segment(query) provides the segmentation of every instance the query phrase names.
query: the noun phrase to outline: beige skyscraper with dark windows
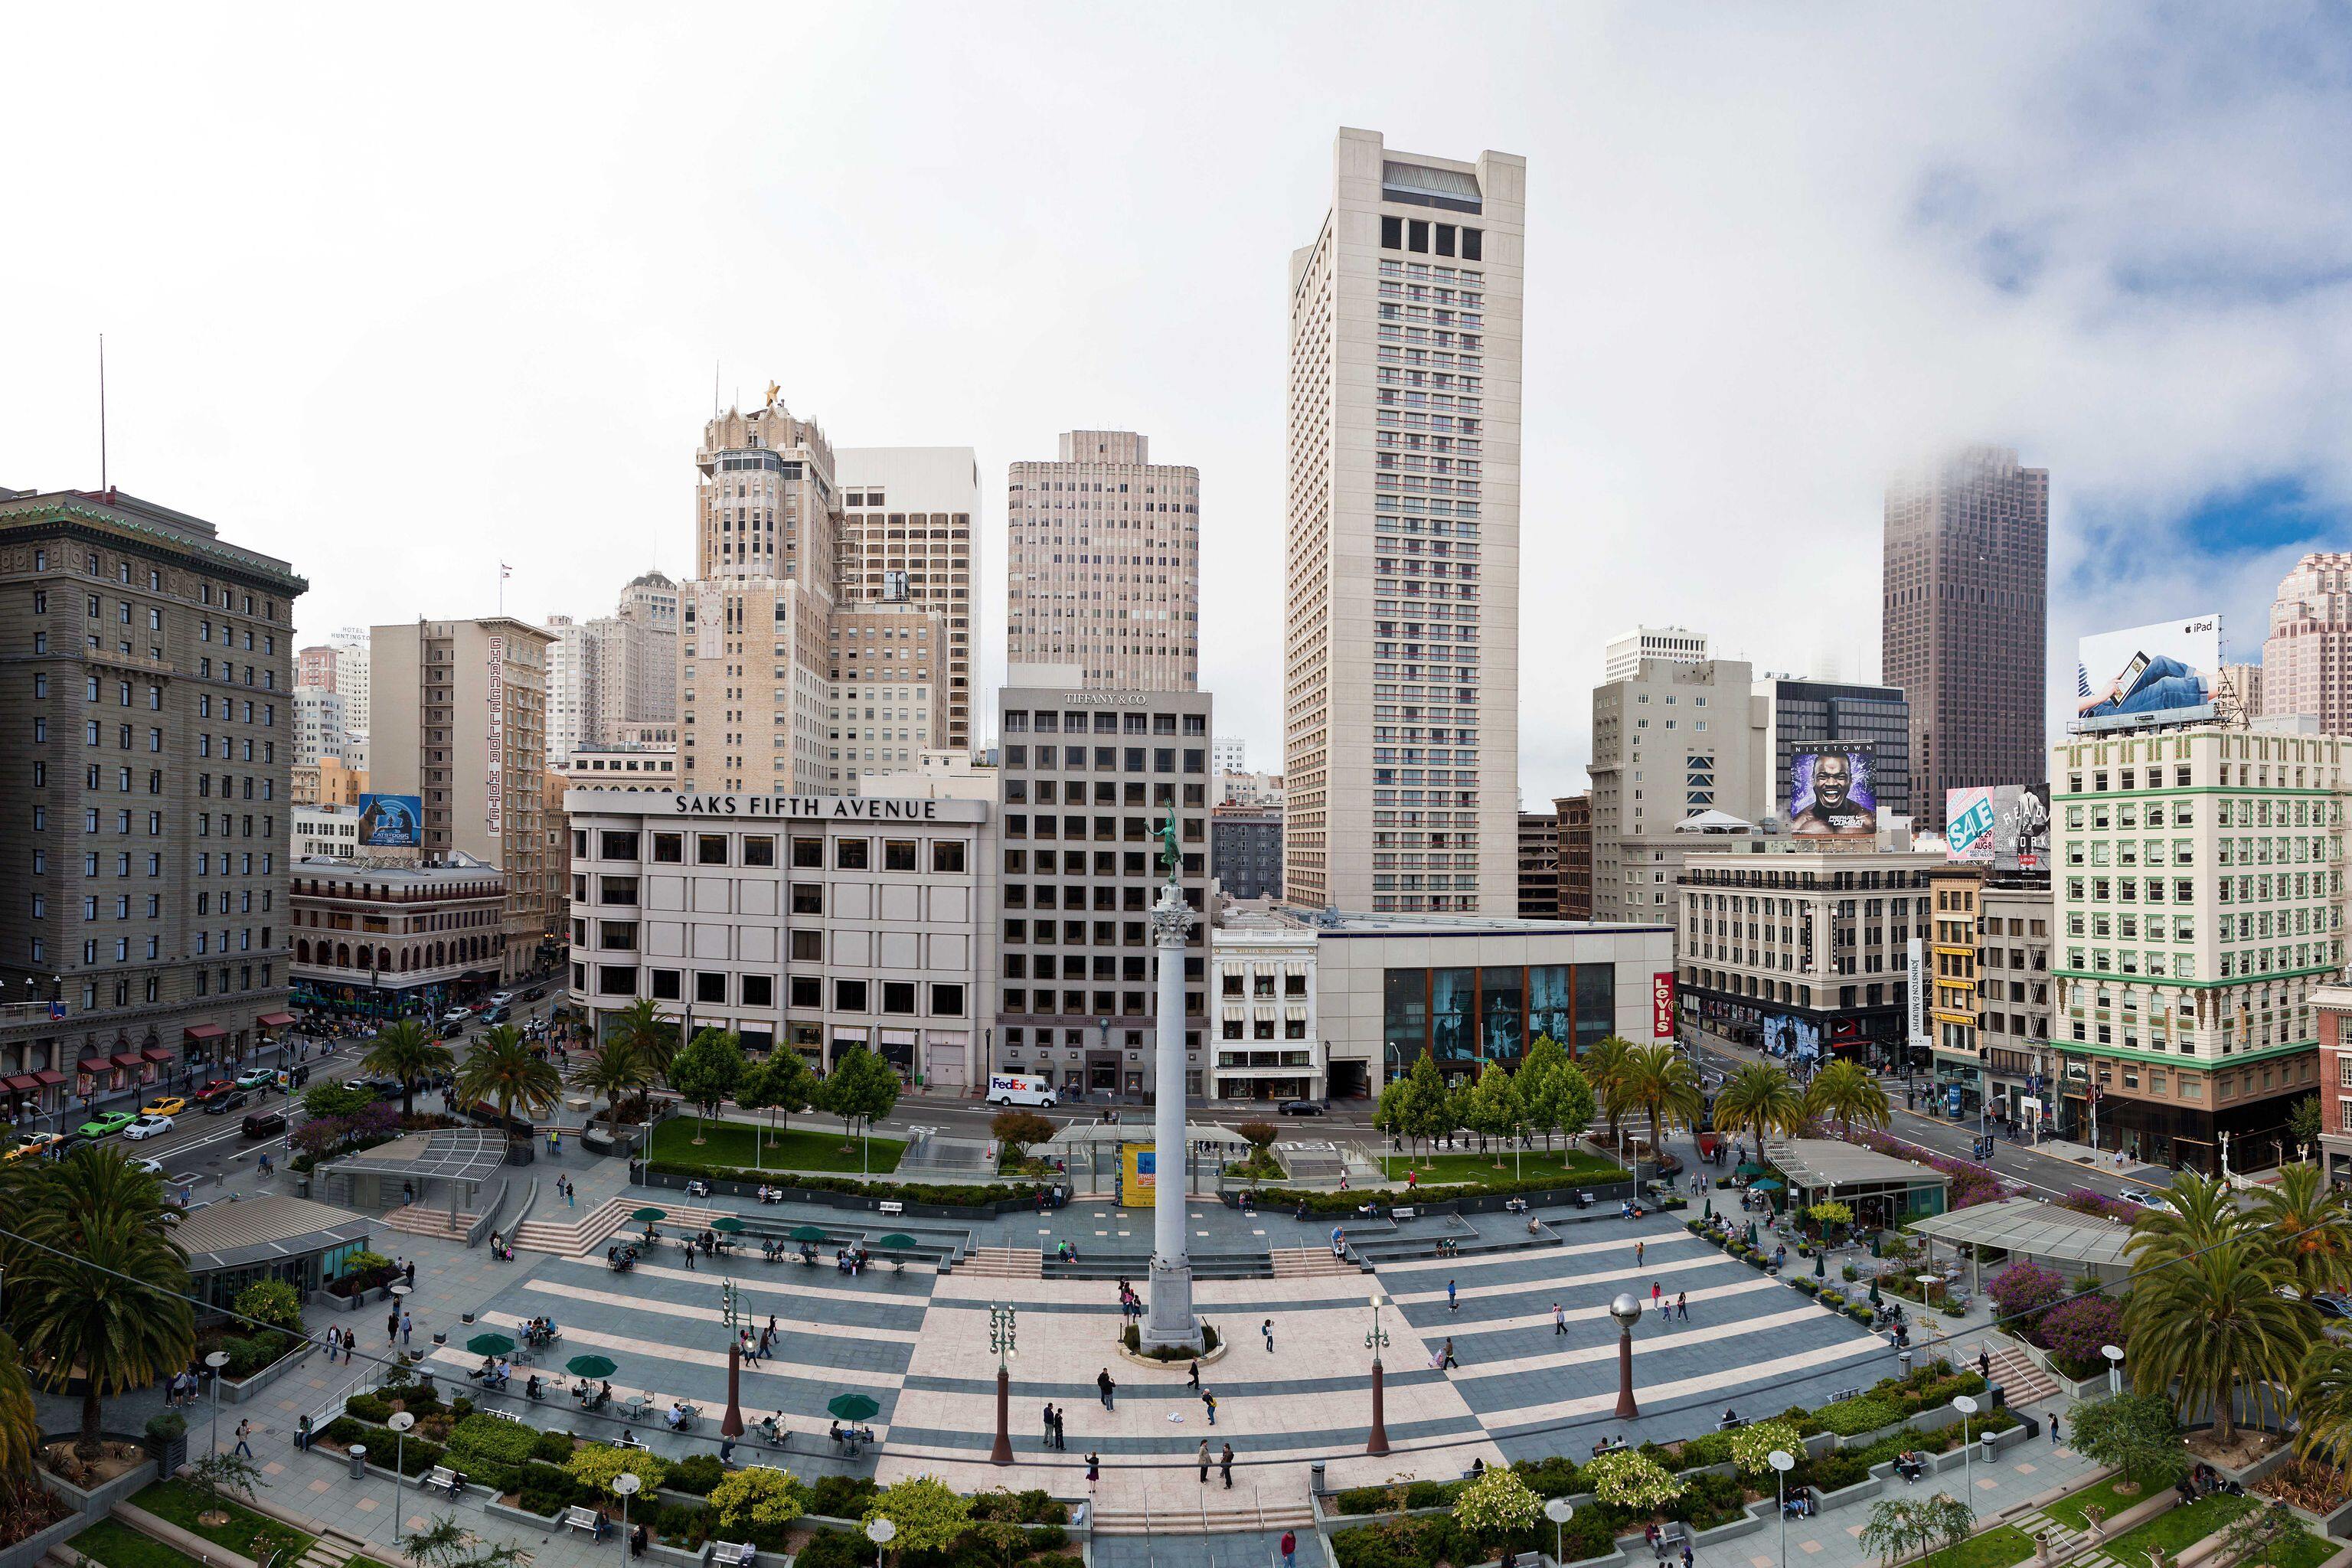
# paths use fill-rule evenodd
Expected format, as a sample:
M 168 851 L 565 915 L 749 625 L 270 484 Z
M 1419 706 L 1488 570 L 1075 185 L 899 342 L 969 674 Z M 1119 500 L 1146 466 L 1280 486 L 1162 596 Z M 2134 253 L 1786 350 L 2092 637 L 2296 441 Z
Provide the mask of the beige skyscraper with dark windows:
M 1468 163 L 1393 151 L 1372 131 L 1341 130 L 1335 143 L 1332 204 L 1312 242 L 1291 256 L 1285 694 L 1286 899 L 1359 910 L 1514 913 L 1517 901 L 1518 523 L 1526 163 L 1491 151 Z
M 1008 479 L 1008 660 L 1011 665 L 1074 665 L 1090 689 L 1190 691 L 1198 687 L 1199 475 L 1195 467 L 1150 464 L 1147 437 L 1136 432 L 1080 430 L 1062 434 L 1057 461 L 1014 462 Z
M 976 455 L 966 447 L 840 448 L 836 467 L 844 500 L 840 603 L 844 605 L 905 605 L 940 618 L 946 631 L 944 648 L 926 648 L 926 662 L 935 665 L 922 699 L 943 721 L 944 746 L 967 752 L 975 741 L 971 721 L 972 657 L 979 617 L 980 497 Z
M 2271 610 L 2261 665 L 2229 668 L 2231 694 L 2247 714 L 2314 716 L 2325 734 L 2352 735 L 2352 552 L 2327 552 L 2305 554 L 2281 583 Z

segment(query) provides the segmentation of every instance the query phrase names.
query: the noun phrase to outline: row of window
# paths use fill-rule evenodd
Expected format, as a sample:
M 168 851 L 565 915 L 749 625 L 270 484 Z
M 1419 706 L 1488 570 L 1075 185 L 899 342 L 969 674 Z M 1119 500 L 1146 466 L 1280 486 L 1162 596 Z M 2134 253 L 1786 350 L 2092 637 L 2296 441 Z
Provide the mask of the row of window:
M 639 859 L 642 837 L 650 838 L 648 859 L 655 864 L 686 864 L 687 838 L 693 838 L 693 865 L 719 868 L 733 864 L 753 868 L 776 867 L 778 847 L 776 836 L 750 834 L 655 832 L 644 837 L 635 831 L 604 829 L 596 833 L 597 858 L 608 860 Z M 874 841 L 861 837 L 835 838 L 834 868 L 896 872 L 920 872 L 925 859 L 919 839 L 882 839 L 878 863 L 875 857 Z M 968 844 L 963 839 L 940 839 L 929 842 L 929 871 L 939 874 L 962 874 L 966 868 Z M 825 838 L 796 836 L 790 841 L 790 866 L 794 868 L 824 868 Z M 574 830 L 573 854 L 585 858 L 589 849 L 589 832 Z
M 832 1012 L 960 1018 L 965 1016 L 967 986 L 960 983 L 856 979 L 836 977 L 832 984 Z M 690 975 L 695 1004 L 770 1010 L 775 1006 L 775 975 L 697 971 Z M 787 976 L 787 1006 L 799 1010 L 825 1010 L 824 983 L 820 976 Z M 655 967 L 646 972 L 646 992 L 655 1000 L 683 1001 L 687 972 Z M 637 987 L 637 970 L 630 966 L 598 965 L 597 994 L 611 996 L 634 995 Z M 924 990 L 929 994 L 928 1011 L 919 1006 Z

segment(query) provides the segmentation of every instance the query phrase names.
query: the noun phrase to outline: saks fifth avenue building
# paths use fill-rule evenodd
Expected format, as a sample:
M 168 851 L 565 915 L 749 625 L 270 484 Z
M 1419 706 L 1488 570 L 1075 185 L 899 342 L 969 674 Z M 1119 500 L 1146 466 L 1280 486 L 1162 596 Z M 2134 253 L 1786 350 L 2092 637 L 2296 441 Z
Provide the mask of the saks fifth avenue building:
M 968 799 L 695 794 L 574 788 L 564 795 L 572 847 L 571 999 L 595 1016 L 600 1038 L 612 1015 L 640 997 L 695 1029 L 712 1026 L 737 1032 L 748 1051 L 785 1043 L 823 1071 L 853 1045 L 877 1050 L 908 1077 L 946 1092 L 962 1092 L 987 1071 L 982 1020 L 994 1016 L 992 931 L 997 856 L 992 804 Z

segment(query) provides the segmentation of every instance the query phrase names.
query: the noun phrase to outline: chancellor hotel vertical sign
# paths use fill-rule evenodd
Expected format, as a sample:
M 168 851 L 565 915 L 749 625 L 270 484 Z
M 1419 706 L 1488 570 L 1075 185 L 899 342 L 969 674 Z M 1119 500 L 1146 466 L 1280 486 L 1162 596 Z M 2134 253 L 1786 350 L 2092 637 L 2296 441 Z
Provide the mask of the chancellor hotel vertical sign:
M 501 837 L 503 811 L 504 710 L 503 668 L 506 654 L 506 637 L 493 632 L 488 638 L 488 727 L 485 784 L 486 830 L 490 838 Z

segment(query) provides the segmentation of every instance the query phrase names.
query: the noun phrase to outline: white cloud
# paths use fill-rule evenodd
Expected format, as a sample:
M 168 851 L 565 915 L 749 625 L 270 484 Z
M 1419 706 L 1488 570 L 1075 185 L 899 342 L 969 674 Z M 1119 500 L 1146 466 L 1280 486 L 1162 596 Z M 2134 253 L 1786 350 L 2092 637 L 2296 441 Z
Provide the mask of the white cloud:
M 2178 9 L 2043 6 L 1612 9 L 1475 5 L 1120 8 L 1033 5 L 981 11 L 869 5 L 739 14 L 501 7 L 404 13 L 399 23 L 308 11 L 63 10 L 13 24 L 12 54 L 57 65 L 11 83 L 8 375 L 0 384 L 0 484 L 95 484 L 90 340 L 109 332 L 115 480 L 291 559 L 313 579 L 303 629 L 488 609 L 499 558 L 516 563 L 509 609 L 593 614 L 642 565 L 687 561 L 692 450 L 717 359 L 727 388 L 775 381 L 841 445 L 970 444 L 981 452 L 988 526 L 1001 531 L 1003 469 L 1076 426 L 1130 425 L 1203 475 L 1205 682 L 1261 760 L 1277 753 L 1286 258 L 1320 218 L 1336 125 L 1377 126 L 1398 146 L 1465 157 L 1493 146 L 1530 159 L 1523 793 L 1580 788 L 1601 641 L 1637 619 L 1687 623 L 1762 667 L 1876 671 L 1879 487 L 1891 466 L 1943 439 L 2000 440 L 2054 473 L 2053 647 L 2074 632 L 2224 602 L 2241 651 L 2290 547 L 2212 554 L 2166 523 L 2210 492 L 2294 472 L 2331 506 L 2351 490 L 2344 26 L 2331 13 L 2266 11 L 2258 35 Z M 1002 552 L 985 562 L 987 654 L 1002 659 Z

